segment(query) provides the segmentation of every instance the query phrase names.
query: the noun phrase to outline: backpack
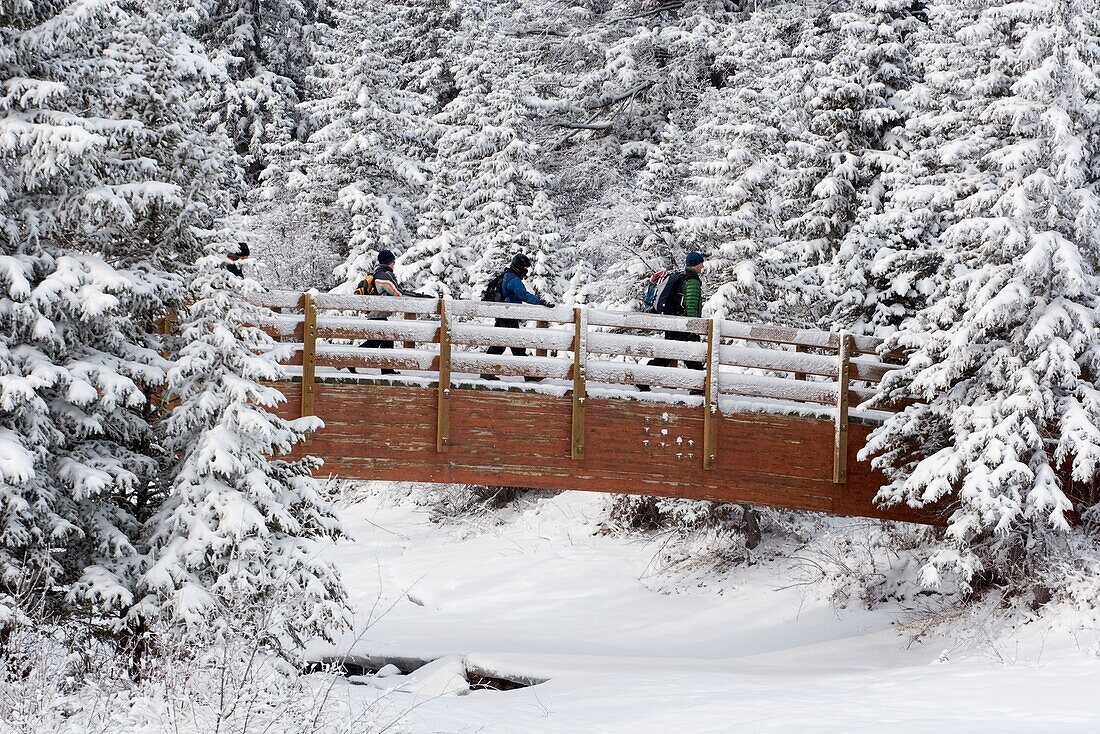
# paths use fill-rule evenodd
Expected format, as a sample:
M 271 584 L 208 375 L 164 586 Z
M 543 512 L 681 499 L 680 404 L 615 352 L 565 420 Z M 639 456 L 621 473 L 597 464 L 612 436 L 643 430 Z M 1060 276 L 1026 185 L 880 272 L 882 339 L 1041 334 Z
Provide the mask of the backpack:
M 373 274 L 368 274 L 360 281 L 353 294 L 362 296 L 369 295 L 377 295 L 375 287 L 375 278 Z
M 668 270 L 661 270 L 652 274 L 649 279 L 646 289 L 643 296 L 643 311 L 650 313 L 658 313 L 657 304 L 663 291 L 667 288 L 668 283 L 673 272 Z
M 678 271 L 665 274 L 662 281 L 658 282 L 658 289 L 655 295 L 653 312 L 658 314 L 683 315 L 683 298 L 682 287 L 684 279 L 684 273 Z
M 504 302 L 504 296 L 502 288 L 503 282 L 503 272 L 489 282 L 484 289 L 481 300 L 491 302 Z

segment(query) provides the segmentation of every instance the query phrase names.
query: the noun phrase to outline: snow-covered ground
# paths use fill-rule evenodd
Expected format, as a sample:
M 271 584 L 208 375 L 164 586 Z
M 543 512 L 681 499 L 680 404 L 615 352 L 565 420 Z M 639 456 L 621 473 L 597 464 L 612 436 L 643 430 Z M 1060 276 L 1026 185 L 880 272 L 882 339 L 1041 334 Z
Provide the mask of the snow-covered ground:
M 668 572 L 655 560 L 662 541 L 597 533 L 609 498 L 580 492 L 541 497 L 496 523 L 483 518 L 432 523 L 428 509 L 397 499 L 404 492 L 381 487 L 345 509 L 345 521 L 354 538 L 331 550 L 341 568 L 359 616 L 359 629 L 333 649 L 316 646 L 312 653 L 438 660 L 414 675 L 360 676 L 341 684 L 355 705 L 365 706 L 384 696 L 386 706 L 403 711 L 410 732 L 693 732 L 996 732 L 1100 732 L 1100 632 L 1088 617 L 1065 613 L 1009 630 L 977 625 L 965 645 L 943 630 L 914 642 L 905 605 L 888 602 L 868 611 L 858 600 L 840 606 L 827 584 L 805 582 L 797 564 L 778 558 L 717 573 Z M 537 685 L 508 691 L 468 690 L 461 674 L 464 668 L 487 671 L 505 678 L 545 680 Z

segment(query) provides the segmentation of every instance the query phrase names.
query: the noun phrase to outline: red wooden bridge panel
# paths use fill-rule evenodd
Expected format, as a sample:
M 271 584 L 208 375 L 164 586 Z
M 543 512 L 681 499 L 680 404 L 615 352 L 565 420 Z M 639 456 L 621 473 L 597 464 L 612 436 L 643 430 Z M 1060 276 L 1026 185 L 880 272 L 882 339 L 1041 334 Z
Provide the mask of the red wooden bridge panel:
M 904 507 L 878 508 L 872 500 L 885 478 L 856 457 L 872 427 L 858 423 L 849 424 L 847 483 L 832 482 L 833 422 L 824 418 L 758 413 L 719 414 L 716 460 L 712 469 L 703 470 L 703 408 L 618 398 L 586 400 L 584 459 L 570 459 L 572 398 L 517 391 L 452 388 L 448 450 L 436 452 L 436 390 L 425 387 L 362 383 L 316 383 L 315 412 L 327 426 L 313 437 L 307 451 L 326 460 L 322 472 L 359 479 L 482 484 L 560 490 L 568 489 L 740 502 L 845 515 L 935 523 L 933 515 Z M 288 400 L 279 412 L 288 418 L 300 415 L 299 384 L 282 384 Z

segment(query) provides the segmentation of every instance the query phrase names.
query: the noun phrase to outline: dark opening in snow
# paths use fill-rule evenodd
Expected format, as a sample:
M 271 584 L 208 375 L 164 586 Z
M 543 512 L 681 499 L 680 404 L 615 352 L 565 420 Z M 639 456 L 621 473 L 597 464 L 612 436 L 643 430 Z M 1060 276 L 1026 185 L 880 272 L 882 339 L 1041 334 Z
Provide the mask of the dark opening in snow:
M 356 655 L 343 658 L 328 658 L 307 663 L 303 672 L 309 673 L 326 672 L 341 675 L 358 685 L 377 685 L 387 683 L 388 679 L 398 682 L 398 677 L 414 679 L 434 672 L 436 668 L 449 670 L 452 678 L 465 680 L 464 691 L 453 691 L 459 693 L 467 691 L 484 690 L 507 691 L 538 685 L 547 679 L 490 670 L 455 655 L 432 659 L 416 657 L 385 655 Z M 405 686 L 398 686 L 399 691 Z

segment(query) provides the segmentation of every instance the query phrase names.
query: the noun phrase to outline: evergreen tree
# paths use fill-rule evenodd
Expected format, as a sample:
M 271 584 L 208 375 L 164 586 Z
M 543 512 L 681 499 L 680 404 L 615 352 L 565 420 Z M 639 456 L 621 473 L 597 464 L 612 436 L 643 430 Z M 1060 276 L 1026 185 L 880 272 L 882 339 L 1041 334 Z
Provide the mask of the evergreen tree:
M 684 251 L 679 242 L 677 222 L 681 204 L 679 200 L 684 171 L 688 166 L 684 142 L 679 126 L 670 122 L 663 131 L 657 144 L 637 144 L 645 153 L 645 165 L 637 177 L 636 197 L 630 209 L 638 216 L 630 230 L 619 233 L 629 244 L 618 244 L 623 256 L 608 267 L 602 288 L 605 303 L 615 307 L 636 308 L 641 307 L 641 297 L 649 277 L 656 270 L 682 268 Z
M 950 217 L 954 196 L 951 186 L 961 172 L 956 167 L 946 166 L 939 152 L 946 138 L 961 132 L 940 115 L 937 102 L 951 91 L 961 67 L 956 60 L 946 61 L 947 41 L 940 28 L 928 30 L 918 4 L 906 2 L 879 3 L 871 17 L 865 4 L 860 4 L 864 18 L 873 18 L 875 44 L 859 55 L 874 80 L 866 89 L 871 106 L 863 111 L 875 125 L 859 127 L 869 132 L 860 159 L 863 171 L 858 207 L 823 277 L 832 297 L 831 312 L 815 309 L 827 326 L 838 322 L 853 331 L 889 335 L 926 304 L 939 270 L 933 244 Z M 925 48 L 923 56 L 914 58 L 910 48 Z
M 166 421 L 167 449 L 180 457 L 172 470 L 170 491 L 149 524 L 149 562 L 140 580 L 141 597 L 134 614 L 180 622 L 201 635 L 211 628 L 223 633 L 251 620 L 234 619 L 225 611 L 241 609 L 263 621 L 265 642 L 282 653 L 291 639 L 297 644 L 317 635 L 325 635 L 347 623 L 343 588 L 331 564 L 317 557 L 317 540 L 333 540 L 340 536 L 340 527 L 310 471 L 321 463 L 311 458 L 289 461 L 281 458 L 321 423 L 318 418 L 283 420 L 269 411 L 285 399 L 279 391 L 261 383 L 286 379 L 278 360 L 286 352 L 256 324 L 271 313 L 248 302 L 247 295 L 257 289 L 254 280 L 241 280 L 224 268 L 226 244 L 214 242 L 191 284 L 192 303 L 181 316 L 180 335 L 185 345 L 169 373 L 166 399 L 178 403 Z
M 528 215 L 538 192 L 545 189 L 548 181 L 535 165 L 536 149 L 529 141 L 522 106 L 499 44 L 487 43 L 475 47 L 456 69 L 457 96 L 436 119 L 443 131 L 438 141 L 433 184 L 423 211 L 419 240 L 403 259 L 413 282 L 452 297 L 478 297 L 489 280 L 505 268 L 515 251 L 543 236 L 529 227 L 538 222 Z M 543 229 L 552 221 L 548 199 L 540 203 L 539 215 L 546 224 L 536 224 Z
M 254 184 L 271 160 L 274 142 L 303 137 L 296 106 L 303 98 L 306 74 L 311 65 L 311 47 L 317 19 L 317 8 L 314 0 L 205 0 L 194 5 L 181 5 L 182 17 L 190 18 L 184 29 L 202 42 L 211 60 L 223 73 L 222 83 L 212 86 L 206 100 L 211 131 L 220 127 L 228 133 L 245 162 L 248 184 Z
M 778 194 L 789 169 L 786 148 L 794 100 L 791 39 L 806 33 L 807 21 L 764 10 L 727 31 L 725 43 L 728 56 L 715 60 L 717 68 L 734 68 L 703 96 L 701 120 L 691 137 L 698 154 L 691 167 L 688 192 L 684 196 L 685 217 L 677 224 L 683 249 L 701 251 L 707 259 L 707 280 L 714 290 L 706 308 L 722 318 L 745 320 L 776 320 L 768 313 L 769 303 L 778 297 L 786 271 L 770 254 L 781 244 L 780 226 L 783 201 Z
M 910 56 L 905 40 L 918 28 L 913 0 L 856 0 L 841 13 L 826 7 L 827 25 L 806 62 L 810 75 L 805 91 L 807 120 L 794 148 L 797 152 L 797 164 L 787 184 L 795 210 L 783 229 L 792 241 L 784 247 L 786 257 L 798 264 L 798 297 L 815 321 L 831 314 L 820 288 L 827 266 L 835 257 L 851 230 L 882 210 L 883 172 L 898 166 L 902 153 L 897 132 L 905 122 L 897 94 L 913 83 Z
M 1068 531 L 1070 511 L 1094 518 L 1099 500 L 1095 489 L 1100 461 L 1100 406 L 1094 384 L 1100 363 L 1097 328 L 1100 209 L 1096 180 L 1100 153 L 1100 18 L 1094 8 L 1061 0 L 1043 4 L 987 4 L 969 18 L 952 3 L 938 3 L 932 15 L 955 41 L 942 57 L 964 71 L 952 93 L 938 101 L 942 116 L 949 121 L 959 114 L 964 135 L 944 142 L 941 157 L 961 163 L 955 219 L 936 243 L 943 277 L 928 304 L 891 343 L 915 349 L 906 366 L 889 384 L 895 395 L 909 395 L 924 401 L 892 419 L 872 436 L 868 449 L 891 478 L 880 499 L 920 506 L 944 502 L 951 512 L 946 537 L 923 571 L 925 582 L 937 583 L 945 570 L 957 573 L 965 584 L 981 569 L 1002 575 L 1035 568 L 1061 532 Z
M 550 300 L 559 300 L 565 289 L 567 267 L 572 259 L 569 250 L 564 243 L 562 229 L 555 217 L 550 200 L 546 193 L 539 192 L 530 207 L 520 207 L 519 212 L 526 235 L 526 240 L 522 239 L 517 243 L 517 248 L 531 258 L 532 264 L 529 276 L 529 284 L 535 292 Z
M 94 605 L 117 618 L 133 600 L 133 579 L 142 562 L 141 523 L 156 507 L 158 478 L 165 459 L 156 433 L 157 404 L 152 398 L 170 364 L 161 353 L 171 349 L 158 334 L 157 324 L 182 298 L 187 263 L 198 250 L 197 234 L 221 206 L 219 199 L 233 159 L 225 140 L 204 134 L 189 103 L 209 66 L 195 45 L 141 5 L 108 3 L 16 3 L 0 5 L 0 63 L 6 89 L 19 91 L 0 97 L 6 120 L 18 122 L 2 140 L 4 164 L 0 167 L 0 241 L 5 299 L 2 307 L 0 429 L 5 444 L 0 503 L 0 585 L 28 582 L 64 595 L 70 605 Z
M 434 129 L 428 116 L 429 97 L 408 89 L 401 60 L 405 51 L 398 44 L 408 19 L 400 7 L 377 3 L 367 5 L 338 2 L 330 8 L 336 23 L 317 55 L 321 62 L 315 100 L 303 105 L 315 131 L 301 151 L 304 158 L 302 171 L 289 182 L 299 200 L 317 218 L 316 228 L 344 254 L 344 262 L 336 268 L 336 279 L 350 288 L 376 265 L 377 252 L 383 248 L 400 253 L 408 247 L 415 231 L 415 200 L 419 199 L 427 182 L 424 169 L 432 148 Z

